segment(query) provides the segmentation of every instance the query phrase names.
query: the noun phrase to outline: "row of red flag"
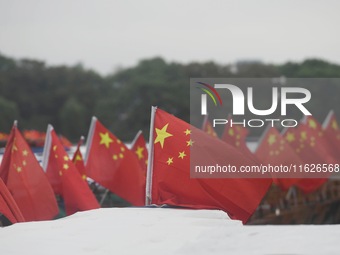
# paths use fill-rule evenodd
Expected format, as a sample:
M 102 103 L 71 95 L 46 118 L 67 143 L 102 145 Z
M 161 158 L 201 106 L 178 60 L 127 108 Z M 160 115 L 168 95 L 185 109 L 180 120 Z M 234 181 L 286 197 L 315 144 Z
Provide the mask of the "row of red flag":
M 89 130 L 84 158 L 80 150 L 81 141 L 71 161 L 52 125 L 47 128 L 42 165 L 38 161 L 15 124 L 10 133 L 0 168 L 0 177 L 4 183 L 0 182 L 0 212 L 8 218 L 12 223 L 25 221 L 46 220 L 55 218 L 59 211 L 55 195 L 62 197 L 67 215 L 80 211 L 99 208 L 100 205 L 88 185 L 87 180 L 91 179 L 135 206 L 142 206 L 151 204 L 198 208 L 223 209 L 233 218 L 246 222 L 256 209 L 272 183 L 272 178 L 260 179 L 198 179 L 190 178 L 190 152 L 193 148 L 198 161 L 204 165 L 206 158 L 222 165 L 231 164 L 235 165 L 246 164 L 250 165 L 272 160 L 270 156 L 278 156 L 280 152 L 288 153 L 286 148 L 293 148 L 292 131 L 296 137 L 301 136 L 298 129 L 288 130 L 283 137 L 274 129 L 267 130 L 265 136 L 254 155 L 248 148 L 246 142 L 247 130 L 237 126 L 227 127 L 222 141 L 160 109 L 152 108 L 149 150 L 141 132 L 137 135 L 130 149 L 94 117 Z M 304 179 L 300 180 L 286 179 L 274 179 L 275 183 L 286 189 L 293 184 L 309 192 L 325 181 L 316 179 L 316 184 L 312 184 Z M 335 162 L 334 148 L 340 144 L 334 139 L 332 145 L 328 145 L 323 153 L 330 155 L 327 162 Z M 326 137 L 340 137 L 337 125 L 335 130 L 334 120 L 330 125 L 334 130 L 323 129 Z M 310 131 L 306 132 L 311 146 L 319 148 L 322 138 L 311 140 Z M 301 153 L 295 160 L 303 160 L 301 147 Z M 288 157 L 293 160 L 297 154 L 296 148 L 292 157 Z M 276 143 L 280 144 L 280 148 L 274 149 Z M 309 119 L 306 128 L 311 125 Z M 285 141 L 283 148 L 281 141 Z

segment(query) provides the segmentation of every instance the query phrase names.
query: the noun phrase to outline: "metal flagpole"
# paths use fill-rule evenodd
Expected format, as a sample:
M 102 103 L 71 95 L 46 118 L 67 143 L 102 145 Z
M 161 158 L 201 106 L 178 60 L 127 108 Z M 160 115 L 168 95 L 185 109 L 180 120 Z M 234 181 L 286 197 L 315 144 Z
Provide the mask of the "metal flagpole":
M 152 178 L 153 168 L 154 148 L 154 139 L 153 137 L 155 113 L 156 113 L 157 107 L 152 106 L 151 111 L 150 129 L 149 142 L 149 150 L 148 163 L 146 181 L 146 198 L 145 205 L 150 205 L 152 200 L 152 193 L 151 195 L 152 187 Z
M 51 134 L 50 134 L 53 129 L 52 125 L 48 124 L 47 131 L 46 130 L 46 135 L 44 147 L 42 159 L 42 167 L 45 172 L 46 172 L 49 158 L 50 153 L 51 141 Z

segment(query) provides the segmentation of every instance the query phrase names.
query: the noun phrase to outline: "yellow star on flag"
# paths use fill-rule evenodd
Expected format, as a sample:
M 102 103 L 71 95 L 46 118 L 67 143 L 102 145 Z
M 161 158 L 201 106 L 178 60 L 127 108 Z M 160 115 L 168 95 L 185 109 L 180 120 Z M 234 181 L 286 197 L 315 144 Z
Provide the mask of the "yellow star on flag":
M 309 126 L 314 129 L 316 129 L 317 126 L 315 121 L 313 120 L 309 120 Z
M 169 123 L 167 124 L 161 129 L 156 128 L 155 131 L 156 129 L 157 136 L 154 143 L 155 144 L 159 142 L 162 148 L 163 148 L 165 139 L 169 137 L 173 136 L 173 135 L 167 132 L 167 130 Z
M 179 154 L 178 158 L 179 158 L 183 159 L 186 155 L 184 151 L 183 152 L 179 152 Z
M 137 154 L 138 158 L 139 159 L 143 159 L 144 158 L 143 154 L 144 148 L 139 146 L 138 146 L 135 152 Z
M 76 161 L 81 161 L 82 158 L 81 157 L 79 154 L 77 154 L 75 160 Z
M 168 158 L 167 162 L 165 162 L 169 165 L 171 165 L 173 162 L 173 158 Z
M 307 138 L 307 133 L 304 131 L 302 132 L 301 132 L 300 136 L 301 134 L 301 139 L 304 140 L 308 139 Z
M 191 140 L 191 139 L 188 141 L 186 141 L 188 147 L 189 146 L 193 146 L 194 141 Z
M 69 167 L 69 165 L 67 164 L 63 164 L 63 169 L 67 170 Z
M 185 135 L 187 135 L 191 134 L 191 130 L 187 129 L 184 131 Z
M 99 134 L 101 138 L 100 145 L 103 144 L 104 144 L 106 148 L 109 148 L 111 142 L 112 144 L 113 140 L 110 137 L 108 132 L 104 133 L 106 134 L 100 133 Z
M 28 151 L 27 150 L 23 150 L 22 152 L 23 156 L 27 156 L 28 155 Z
M 335 130 L 338 130 L 338 125 L 336 121 L 337 120 L 333 120 L 332 124 L 332 128 Z
M 229 135 L 232 136 L 234 135 L 234 130 L 233 129 L 229 129 L 228 132 Z
M 270 145 L 271 145 L 275 143 L 276 141 L 276 136 L 273 134 L 271 134 L 268 139 L 269 146 Z
M 287 132 L 286 140 L 291 143 L 292 142 L 295 140 L 295 137 L 293 133 L 289 132 L 288 134 Z

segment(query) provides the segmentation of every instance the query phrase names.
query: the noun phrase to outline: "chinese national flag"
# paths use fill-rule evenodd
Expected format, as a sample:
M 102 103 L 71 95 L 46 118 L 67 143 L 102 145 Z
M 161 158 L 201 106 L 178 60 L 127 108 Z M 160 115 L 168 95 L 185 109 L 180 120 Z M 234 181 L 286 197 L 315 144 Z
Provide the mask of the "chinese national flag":
M 214 129 L 214 128 L 210 122 L 207 117 L 207 114 L 204 119 L 203 124 L 202 130 L 211 136 L 215 137 L 217 138 L 218 136 Z
M 331 111 L 328 115 L 323 124 L 323 128 L 325 136 L 325 137 L 330 145 L 333 152 L 335 152 L 335 156 L 337 161 L 339 162 L 340 160 L 340 132 L 339 125 L 336 119 L 336 117 L 333 111 Z
M 306 120 L 305 118 L 305 123 L 302 123 L 298 126 L 307 134 L 307 138 L 314 139 L 315 139 L 315 142 L 310 142 L 311 147 L 319 154 L 323 158 L 326 163 L 338 163 L 335 158 L 337 157 L 336 153 L 332 148 L 325 136 L 324 132 L 320 123 L 315 119 L 311 116 L 307 116 Z
M 58 190 L 63 199 L 67 215 L 73 214 L 78 211 L 82 211 L 96 209 L 100 207 L 94 195 L 88 186 L 86 182 L 84 182 L 80 174 L 66 152 L 63 145 L 52 127 L 50 125 L 46 134 L 47 142 L 45 146 L 46 151 L 43 164 L 46 168 L 47 174 L 52 172 L 56 174 L 52 175 L 47 175 L 54 178 L 58 177 L 57 180 L 52 180 L 60 184 Z
M 265 164 L 269 164 L 273 166 L 277 166 L 284 165 L 282 166 L 298 165 L 303 164 L 301 160 L 294 151 L 274 127 L 270 127 L 265 131 L 264 135 L 260 141 L 257 149 L 255 154 L 258 159 Z M 278 176 L 272 175 L 275 184 L 279 186 L 283 190 L 287 190 L 298 182 L 297 178 L 284 178 L 284 176 Z
M 4 183 L 0 177 L 0 214 L 4 215 L 12 224 L 19 222 L 24 222 L 25 220 L 19 208 L 11 194 Z
M 135 153 L 128 149 L 123 142 L 116 137 L 95 118 L 93 117 L 89 133 L 86 154 L 85 166 L 87 171 L 87 175 L 98 183 L 135 206 L 143 206 L 145 203 L 145 176 Z
M 86 171 L 84 163 L 82 154 L 80 150 L 80 148 L 83 143 L 84 137 L 81 137 L 81 138 L 77 146 L 77 148 L 73 156 L 73 157 L 72 161 L 78 170 L 82 178 L 85 182 L 87 182 L 87 178 Z
M 154 127 L 153 132 L 154 139 L 150 145 L 150 152 L 152 156 L 152 162 L 149 162 L 150 166 L 150 173 L 148 173 L 147 196 L 148 201 L 158 205 L 165 204 L 200 209 L 204 208 L 209 209 L 221 209 L 227 212 L 232 218 L 241 220 L 245 223 L 255 210 L 271 184 L 272 179 L 210 179 L 190 178 L 190 161 L 196 159 L 200 160 L 199 164 L 203 164 L 205 159 L 211 160 L 221 165 L 226 165 L 230 164 L 240 166 L 240 164 L 251 165 L 255 163 L 244 156 L 229 145 L 215 138 L 179 119 L 159 109 L 153 108 L 154 116 L 150 127 Z M 195 158 L 191 159 L 190 153 L 196 145 Z
M 17 127 L 14 125 L 7 143 L 0 170 L 0 175 L 6 185 L 11 193 L 26 221 L 51 220 L 58 214 L 59 209 L 52 189 L 45 174 L 35 156 Z
M 314 148 L 319 148 L 322 152 L 322 146 L 320 146 L 320 141 L 317 136 L 312 135 L 309 131 L 308 127 L 304 124 L 300 123 L 297 128 L 289 128 L 284 135 L 285 139 L 293 149 L 302 161 L 303 163 L 310 164 L 319 164 L 326 163 L 324 156 Z M 297 185 L 304 193 L 309 193 L 314 191 L 327 181 L 327 178 L 303 178 L 305 179 L 300 179 Z
M 144 173 L 145 176 L 146 174 L 148 157 L 148 153 L 146 145 L 146 142 L 143 135 L 142 131 L 139 131 L 136 136 L 133 142 L 132 143 L 131 151 L 132 151 L 136 154 L 139 161 L 141 167 Z
M 260 160 L 251 152 L 246 143 L 246 138 L 248 134 L 248 129 L 244 127 L 239 125 L 235 125 L 231 126 L 230 121 L 231 117 L 229 117 L 229 120 L 225 127 L 221 140 L 225 142 L 238 149 L 248 157 L 249 157 L 256 161 Z

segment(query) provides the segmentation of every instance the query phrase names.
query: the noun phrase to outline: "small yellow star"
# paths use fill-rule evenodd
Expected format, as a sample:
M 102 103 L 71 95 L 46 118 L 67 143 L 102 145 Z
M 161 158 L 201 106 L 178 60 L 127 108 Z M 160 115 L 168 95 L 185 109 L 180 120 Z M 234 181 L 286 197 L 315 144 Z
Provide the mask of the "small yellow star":
M 302 131 L 300 135 L 301 137 L 302 142 L 303 141 L 307 139 L 307 134 L 304 130 L 303 133 Z
M 27 164 L 26 160 L 23 160 L 22 164 L 24 165 L 22 166 L 26 166 Z
M 144 149 L 143 147 L 138 146 L 135 152 L 136 153 L 139 160 L 143 159 L 144 157 L 143 153 Z
M 122 158 L 120 159 L 124 158 L 124 154 L 123 153 L 119 153 L 119 158 Z
M 186 141 L 188 147 L 189 146 L 193 146 L 194 141 L 191 140 L 191 139 L 188 141 Z
M 187 135 L 191 134 L 191 130 L 187 129 L 184 131 L 185 135 Z
M 168 158 L 167 162 L 165 162 L 169 165 L 171 165 L 173 162 L 173 156 L 172 158 Z
M 100 133 L 99 134 L 101 138 L 100 145 L 103 144 L 104 144 L 106 148 L 109 148 L 111 142 L 112 144 L 113 140 L 110 137 L 108 132 L 104 133 L 106 134 Z
M 184 151 L 183 152 L 179 152 L 179 154 L 178 158 L 179 158 L 183 159 L 186 155 Z
M 83 181 L 84 179 L 85 181 L 87 177 L 84 173 L 82 176 Z
M 162 148 L 163 148 L 165 139 L 169 137 L 173 136 L 173 135 L 167 132 L 167 130 L 169 123 L 165 125 L 163 125 L 165 126 L 161 129 L 156 128 L 155 131 L 156 129 L 157 136 L 154 142 L 155 144 L 159 142 Z
M 27 150 L 23 150 L 22 152 L 23 156 L 27 156 L 28 155 L 28 151 Z
M 67 161 L 69 160 L 69 157 L 65 155 L 63 158 L 66 162 Z
M 113 160 L 117 160 L 118 158 L 118 157 L 115 153 L 113 156 Z
M 69 167 L 69 165 L 67 164 L 63 164 L 63 169 L 67 170 Z
M 57 149 L 57 145 L 54 145 L 53 147 L 53 151 L 56 151 Z
M 22 169 L 19 165 L 17 168 L 17 172 L 19 173 L 23 170 Z

